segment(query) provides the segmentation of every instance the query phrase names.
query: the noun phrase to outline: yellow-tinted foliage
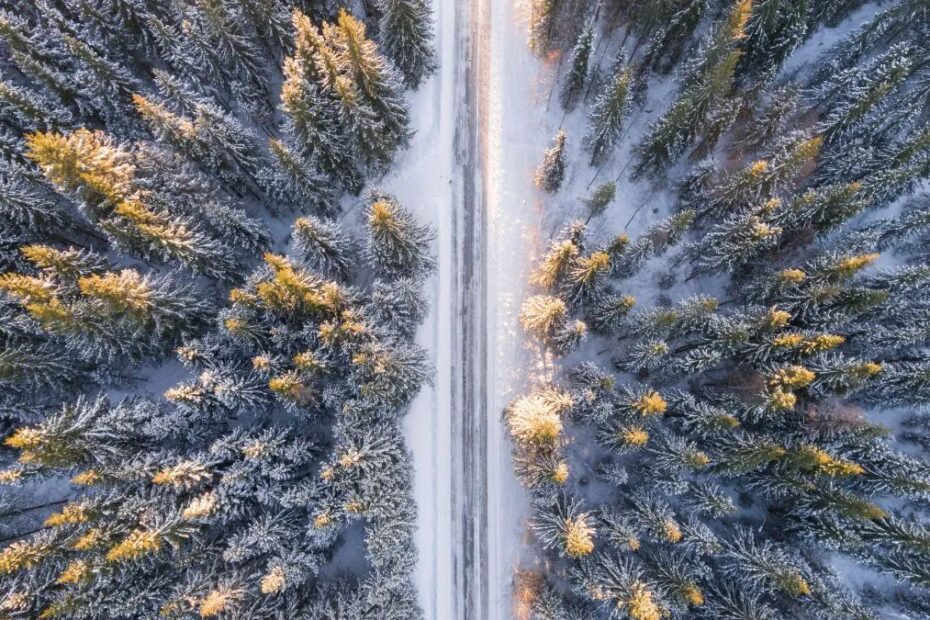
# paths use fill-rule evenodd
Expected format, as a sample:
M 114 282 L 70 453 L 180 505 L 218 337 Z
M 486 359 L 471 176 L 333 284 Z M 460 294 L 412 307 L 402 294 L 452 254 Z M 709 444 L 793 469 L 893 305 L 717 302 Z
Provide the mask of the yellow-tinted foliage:
M 581 515 L 573 519 L 566 519 L 564 526 L 564 541 L 565 551 L 568 556 L 574 558 L 579 558 L 590 554 L 594 548 L 594 528 L 587 521 L 587 515 Z
M 196 135 L 196 128 L 192 122 L 172 112 L 163 106 L 135 92 L 132 96 L 132 101 L 141 118 L 149 123 L 160 138 L 167 134 L 168 139 L 175 142 L 194 139 Z
M 511 432 L 516 439 L 526 443 L 542 445 L 553 445 L 557 440 L 563 428 L 561 414 L 571 407 L 572 403 L 570 395 L 553 389 L 545 389 L 522 397 L 513 403 L 508 411 L 507 420 Z
M 275 566 L 261 578 L 260 585 L 260 589 L 263 594 L 276 594 L 282 591 L 286 584 L 285 574 L 283 569 L 279 566 Z
M 241 597 L 243 593 L 241 590 L 224 587 L 219 587 L 208 593 L 200 602 L 198 611 L 201 618 L 208 618 L 217 616 L 230 610 Z
M 781 589 L 788 594 L 795 597 L 808 596 L 811 592 L 810 587 L 807 581 L 799 573 L 791 572 L 793 573 L 780 578 L 778 584 Z
M 759 160 L 752 163 L 748 168 L 748 175 L 752 178 L 759 178 L 763 176 L 769 169 L 769 163 L 765 160 Z
M 792 317 L 790 313 L 786 311 L 780 310 L 773 306 L 766 317 L 765 322 L 765 326 L 770 329 L 780 329 L 788 325 Z
M 864 379 L 872 377 L 882 372 L 883 368 L 881 364 L 876 362 L 865 362 L 858 365 L 853 369 L 853 373 L 856 377 Z
M 292 361 L 297 368 L 303 371 L 310 372 L 317 372 L 323 370 L 325 366 L 321 360 L 311 351 L 305 351 L 294 356 Z
M 818 447 L 808 444 L 793 452 L 791 456 L 793 462 L 799 467 L 804 470 L 832 477 L 858 475 L 865 473 L 863 467 L 854 462 L 834 457 Z
M 92 131 L 81 128 L 68 134 L 52 133 L 34 133 L 26 136 L 27 156 L 37 164 L 52 183 L 70 192 L 83 188 L 89 201 L 96 202 L 108 202 L 114 206 L 126 200 L 132 192 L 132 186 L 135 170 L 126 152 L 113 145 L 112 141 L 101 131 Z
M 653 598 L 653 594 L 643 582 L 635 582 L 631 588 L 629 598 L 627 602 L 627 615 L 633 620 L 661 620 L 663 615 L 659 607 Z
M 399 224 L 396 205 L 389 201 L 385 200 L 377 200 L 372 205 L 369 214 L 369 224 L 375 231 L 388 232 L 395 234 L 399 232 Z
M 89 520 L 91 515 L 89 508 L 83 504 L 71 502 L 67 504 L 58 512 L 51 515 L 45 520 L 44 525 L 51 527 L 83 523 Z
M 579 260 L 576 274 L 578 281 L 585 283 L 589 283 L 596 279 L 598 275 L 604 273 L 609 269 L 610 263 L 610 256 L 605 252 L 599 251 Z
M 843 344 L 845 340 L 844 336 L 829 334 L 820 334 L 810 337 L 797 333 L 786 333 L 776 336 L 772 342 L 774 346 L 781 348 L 798 351 L 805 354 L 810 354 L 835 348 Z
M 14 612 L 25 611 L 29 606 L 31 599 L 26 593 L 14 591 L 9 593 L 2 599 L 0 599 L 0 612 Z
M 300 400 L 304 387 L 301 378 L 297 373 L 292 371 L 275 377 L 269 380 L 268 386 L 271 391 L 287 399 L 296 401 Z
M 203 494 L 191 500 L 189 504 L 184 508 L 181 514 L 182 518 L 186 520 L 192 520 L 204 518 L 213 514 L 217 506 L 217 495 L 211 491 Z
M 792 365 L 775 370 L 769 380 L 769 384 L 773 387 L 781 387 L 789 389 L 800 389 L 809 385 L 816 377 L 815 373 L 800 365 Z
M 559 324 L 566 316 L 568 311 L 564 302 L 557 297 L 540 295 L 529 297 L 522 306 L 520 314 L 520 321 L 525 330 L 535 336 L 541 338 L 547 336 L 555 326 Z
M 56 583 L 61 585 L 76 584 L 84 580 L 90 573 L 90 566 L 85 560 L 77 559 L 69 563 L 56 580 Z
M 568 267 L 579 254 L 577 246 L 571 240 L 565 240 L 554 244 L 531 276 L 531 281 L 546 289 L 551 289 L 566 271 Z
M 192 487 L 209 478 L 210 473 L 204 464 L 195 461 L 183 461 L 178 464 L 161 469 L 153 475 L 151 482 L 156 485 L 163 486 L 168 486 L 178 489 L 184 489 Z
M 699 450 L 690 452 L 686 455 L 686 459 L 687 465 L 693 469 L 699 469 L 707 466 L 710 462 L 709 456 L 704 452 Z
M 92 486 L 101 480 L 102 476 L 95 470 L 89 470 L 79 473 L 72 477 L 71 481 L 75 484 L 83 486 Z
M 663 536 L 669 543 L 675 543 L 680 542 L 683 536 L 679 525 L 674 519 L 666 518 L 661 523 Z
M 0 553 L 0 574 L 5 574 L 37 566 L 52 549 L 49 545 L 27 540 L 14 542 L 5 548 Z
M 610 254 L 622 254 L 629 245 L 630 241 L 629 235 L 624 232 L 615 236 L 611 241 L 607 249 Z
M 695 584 L 687 584 L 682 590 L 682 596 L 690 607 L 699 607 L 703 605 L 705 601 L 704 596 L 699 586 Z
M 797 284 L 803 282 L 807 276 L 805 272 L 799 269 L 786 269 L 779 272 L 778 279 L 784 283 Z
M 648 432 L 641 427 L 631 427 L 622 431 L 621 436 L 621 441 L 626 445 L 632 447 L 639 447 L 643 446 L 648 442 L 649 436 Z
M 5 273 L 0 276 L 0 290 L 6 293 L 24 305 L 32 303 L 44 304 L 58 300 L 54 284 L 47 279 L 12 273 Z
M 848 257 L 839 261 L 833 270 L 836 275 L 843 278 L 851 276 L 868 266 L 878 259 L 880 255 L 877 253 L 866 253 Z
M 21 481 L 23 472 L 18 469 L 8 469 L 4 470 L 0 470 L 0 484 L 13 484 L 17 483 Z
M 331 524 L 332 522 L 332 516 L 327 512 L 323 512 L 318 514 L 314 517 L 313 524 L 314 529 L 321 529 Z
M 328 315 L 336 315 L 344 303 L 344 291 L 334 282 L 320 282 L 307 273 L 294 267 L 292 263 L 284 257 L 268 253 L 264 257 L 267 264 L 272 268 L 274 275 L 272 279 L 259 283 L 256 292 L 258 297 L 265 306 L 275 312 L 286 314 L 304 311 L 322 312 Z
M 649 389 L 633 403 L 633 408 L 641 415 L 645 417 L 656 415 L 661 415 L 665 413 L 667 409 L 667 404 L 663 397 L 657 391 Z
M 135 530 L 106 553 L 106 559 L 110 562 L 121 562 L 136 559 L 148 554 L 157 552 L 161 547 L 162 543 L 161 538 L 157 532 L 142 530 Z
M 72 549 L 79 551 L 88 551 L 93 549 L 99 545 L 103 540 L 104 536 L 102 531 L 97 528 L 92 528 L 79 537 L 72 545 Z
M 769 408 L 774 411 L 788 411 L 793 410 L 797 402 L 797 396 L 791 392 L 785 391 L 781 386 L 777 386 L 767 394 L 767 404 Z
M 82 294 L 96 299 L 102 302 L 113 311 L 119 313 L 126 313 L 140 317 L 144 317 L 150 312 L 152 290 L 143 277 L 137 271 L 127 269 L 116 272 L 111 272 L 101 275 L 93 275 L 80 278 L 78 284 Z

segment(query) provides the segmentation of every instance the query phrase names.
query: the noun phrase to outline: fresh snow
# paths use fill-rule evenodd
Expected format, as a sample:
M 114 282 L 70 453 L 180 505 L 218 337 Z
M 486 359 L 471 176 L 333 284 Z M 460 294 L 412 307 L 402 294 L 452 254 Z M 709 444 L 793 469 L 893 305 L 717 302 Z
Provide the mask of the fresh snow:
M 410 95 L 411 117 L 415 134 L 409 148 L 399 156 L 390 174 L 378 186 L 393 194 L 422 221 L 430 224 L 436 232 L 438 269 L 424 286 L 430 302 L 430 314 L 418 331 L 417 342 L 431 352 L 436 370 L 432 385 L 424 386 L 404 421 L 407 444 L 413 454 L 415 499 L 418 511 L 418 526 L 415 538 L 418 557 L 415 579 L 421 606 L 427 619 L 453 618 L 453 557 L 451 484 L 452 422 L 448 414 L 452 410 L 453 328 L 453 293 L 456 276 L 453 260 L 455 226 L 454 221 L 453 196 L 455 164 L 453 156 L 458 85 L 456 56 L 458 48 L 457 12 L 454 0 L 438 0 L 434 5 L 437 50 L 440 66 L 435 75 Z

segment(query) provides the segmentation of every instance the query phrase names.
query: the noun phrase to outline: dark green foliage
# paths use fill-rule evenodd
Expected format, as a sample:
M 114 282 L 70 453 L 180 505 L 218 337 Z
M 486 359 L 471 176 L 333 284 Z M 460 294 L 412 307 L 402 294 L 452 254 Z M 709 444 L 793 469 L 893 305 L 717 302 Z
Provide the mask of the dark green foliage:
M 379 26 L 381 42 L 385 53 L 403 75 L 405 84 L 411 88 L 417 88 L 424 79 L 434 72 L 437 66 L 433 47 L 432 18 L 430 6 L 426 0 L 379 0 L 377 5 L 381 15 Z
M 570 111 L 577 105 L 585 90 L 588 80 L 594 35 L 594 30 L 592 26 L 588 26 L 580 35 L 572 52 L 571 63 L 560 94 L 560 101 L 563 108 Z

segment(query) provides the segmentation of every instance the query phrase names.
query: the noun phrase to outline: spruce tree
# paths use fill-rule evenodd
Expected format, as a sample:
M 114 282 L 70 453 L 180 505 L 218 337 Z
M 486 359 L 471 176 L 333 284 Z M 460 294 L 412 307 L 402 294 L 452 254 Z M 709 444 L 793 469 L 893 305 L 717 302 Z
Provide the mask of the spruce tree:
M 596 188 L 592 194 L 583 201 L 588 211 L 588 219 L 599 216 L 603 213 L 614 199 L 616 195 L 616 184 L 612 182 L 606 182 Z
M 598 96 L 593 107 L 585 143 L 590 153 L 590 162 L 592 166 L 598 166 L 604 163 L 620 136 L 625 121 L 632 107 L 633 99 L 633 70 L 631 66 L 624 67 L 622 62 L 618 62 L 613 75 L 608 81 L 603 90 Z
M 582 32 L 578 39 L 572 52 L 571 64 L 560 93 L 560 101 L 564 110 L 570 111 L 575 108 L 584 92 L 588 82 L 589 67 L 594 38 L 594 31 L 593 26 L 589 25 Z
M 433 46 L 432 21 L 432 12 L 426 0 L 379 0 L 377 6 L 381 15 L 379 23 L 380 38 L 385 54 L 402 74 L 406 87 L 416 89 L 424 79 L 434 72 L 437 66 Z
M 381 276 L 391 279 L 402 277 L 414 277 L 427 275 L 434 267 L 434 262 L 429 253 L 429 246 L 432 240 L 432 234 L 429 229 L 417 223 L 409 211 L 398 204 L 393 197 L 375 191 L 371 196 L 366 216 L 369 235 L 367 249 L 367 256 Z
M 564 131 L 560 131 L 555 137 L 553 145 L 544 154 L 543 160 L 536 170 L 535 181 L 538 188 L 549 193 L 555 193 L 561 186 L 565 175 L 566 155 L 565 151 L 566 143 L 566 135 Z
M 735 2 L 726 18 L 719 21 L 708 35 L 697 58 L 687 66 L 683 81 L 683 90 L 666 114 L 659 120 L 651 124 L 647 134 L 637 147 L 638 160 L 634 173 L 639 176 L 661 172 L 675 161 L 698 136 L 704 134 L 705 141 L 712 144 L 734 119 L 735 111 L 732 95 L 736 68 L 741 56 L 740 43 L 745 37 L 745 28 L 752 14 L 752 0 Z

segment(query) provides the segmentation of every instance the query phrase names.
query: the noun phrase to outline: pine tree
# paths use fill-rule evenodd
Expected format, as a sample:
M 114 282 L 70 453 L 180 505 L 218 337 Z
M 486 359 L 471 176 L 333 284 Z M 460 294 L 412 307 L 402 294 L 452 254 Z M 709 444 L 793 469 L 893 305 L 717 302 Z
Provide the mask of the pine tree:
M 296 205 L 299 211 L 309 210 L 322 215 L 333 215 L 335 210 L 331 181 L 317 169 L 315 163 L 302 156 L 297 149 L 278 139 L 269 139 L 269 149 L 277 164 L 265 169 L 258 181 L 261 186 L 267 188 L 272 196 L 288 204 Z
M 571 64 L 560 93 L 560 101 L 564 110 L 571 111 L 576 107 L 587 86 L 590 60 L 594 37 L 593 25 L 588 25 L 579 36 L 572 53 Z
M 373 192 L 370 199 L 370 204 L 366 216 L 369 233 L 367 256 L 376 269 L 378 273 L 390 279 L 401 277 L 414 277 L 426 275 L 434 268 L 434 261 L 429 254 L 429 248 L 432 238 L 432 234 L 429 229 L 417 223 L 409 211 L 402 207 L 389 195 Z
M 351 80 L 362 101 L 371 108 L 386 134 L 384 152 L 371 152 L 372 161 L 385 165 L 395 150 L 406 145 L 410 135 L 408 127 L 409 119 L 398 77 L 392 67 L 380 56 L 374 43 L 366 38 L 365 26 L 344 10 L 339 13 L 336 25 L 324 24 L 323 34 L 327 41 L 331 45 L 341 72 Z
M 336 222 L 323 221 L 313 217 L 302 217 L 295 221 L 292 234 L 297 255 L 312 269 L 319 271 L 322 275 L 345 280 L 349 278 L 353 268 L 358 262 L 358 251 L 355 240 Z
M 582 511 L 580 503 L 557 503 L 555 510 L 547 509 L 539 512 L 533 524 L 533 528 L 542 541 L 545 547 L 557 548 L 560 554 L 575 559 L 584 557 L 592 553 L 594 546 L 595 531 L 591 514 Z
M 629 66 L 623 67 L 624 62 L 618 61 L 613 75 L 595 101 L 592 111 L 585 143 L 591 155 L 590 162 L 592 166 L 598 166 L 604 163 L 622 132 L 624 123 L 632 107 L 633 97 L 633 68 Z
M 642 67 L 648 67 L 661 73 L 668 73 L 678 62 L 687 45 L 688 39 L 694 31 L 706 11 L 707 3 L 702 0 L 687 0 L 686 2 L 670 3 L 662 2 L 660 8 L 669 10 L 669 15 L 661 15 L 661 11 L 656 12 L 658 31 L 650 37 L 648 44 L 643 53 Z
M 654 620 L 661 618 L 663 607 L 657 591 L 645 578 L 642 570 L 628 558 L 623 558 L 604 553 L 582 564 L 571 572 L 573 579 L 583 591 L 596 592 L 600 601 L 609 603 L 612 608 L 619 609 L 632 620 Z
M 765 251 L 776 246 L 783 232 L 783 228 L 774 224 L 782 208 L 780 199 L 772 199 L 759 208 L 728 217 L 708 231 L 701 243 L 692 247 L 693 262 L 698 268 L 697 274 L 705 270 L 734 272 Z
M 103 133 L 80 129 L 68 134 L 32 134 L 28 137 L 29 157 L 37 163 L 51 182 L 79 200 L 83 211 L 118 245 L 145 258 L 157 258 L 179 262 L 194 271 L 217 277 L 230 277 L 235 264 L 224 252 L 221 245 L 208 237 L 192 222 L 166 213 L 149 200 L 150 196 L 136 188 L 136 169 L 128 150 L 115 144 Z
M 553 336 L 557 329 L 563 325 L 568 313 L 565 303 L 557 297 L 539 295 L 530 297 L 524 302 L 520 315 L 520 321 L 526 331 L 536 337 L 544 340 Z
M 881 104 L 912 72 L 912 62 L 906 49 L 893 48 L 867 66 L 839 76 L 834 83 L 822 87 L 818 95 L 818 108 L 823 108 L 822 132 L 829 141 L 839 140 L 865 118 L 876 110 Z
M 564 428 L 561 417 L 572 405 L 571 396 L 554 388 L 545 388 L 529 394 L 515 401 L 507 410 L 506 417 L 511 434 L 519 441 L 532 446 L 553 446 Z
M 379 23 L 380 38 L 386 55 L 402 74 L 407 87 L 416 89 L 424 79 L 434 72 L 437 66 L 433 47 L 432 20 L 432 13 L 428 3 L 423 0 L 378 0 L 378 9 L 381 15 Z
M 548 51 L 555 35 L 554 31 L 559 8 L 560 0 L 533 0 L 530 6 L 530 18 L 529 34 L 530 48 L 541 56 Z
M 697 58 L 686 70 L 681 94 L 665 115 L 649 127 L 649 131 L 637 148 L 638 161 L 634 172 L 636 176 L 658 173 L 672 164 L 698 136 L 703 134 L 705 142 L 712 145 L 733 120 L 735 110 L 731 97 L 737 64 L 741 56 L 739 44 L 744 38 L 746 25 L 752 14 L 752 0 L 743 0 L 734 4 L 727 18 L 715 25 Z
M 322 171 L 335 179 L 347 190 L 357 193 L 361 188 L 361 174 L 346 135 L 339 123 L 335 103 L 323 93 L 320 87 L 305 76 L 306 66 L 292 58 L 287 58 L 284 67 L 285 81 L 282 87 L 282 108 L 287 118 L 288 128 L 294 140 L 306 157 L 320 167 Z M 298 30 L 297 42 L 299 51 L 301 38 Z
M 746 42 L 743 46 L 745 50 L 738 72 L 742 74 L 757 72 L 770 73 L 776 71 L 789 56 L 805 39 L 808 33 L 810 10 L 819 3 L 799 2 L 786 2 L 779 0 L 764 0 L 755 4 L 752 16 L 746 26 Z
M 594 217 L 600 216 L 614 199 L 616 195 L 616 184 L 612 182 L 607 182 L 598 186 L 590 196 L 583 201 L 588 210 L 588 220 Z
M 27 88 L 15 85 L 7 81 L 1 81 L 0 86 L 0 105 L 4 111 L 4 119 L 14 118 L 19 129 L 23 131 L 32 131 L 40 129 L 51 130 L 70 126 L 73 121 L 72 116 L 68 109 L 52 101 L 40 92 Z
M 545 152 L 543 160 L 536 170 L 535 181 L 537 187 L 546 192 L 551 193 L 558 191 L 564 179 L 565 167 L 565 157 L 566 135 L 564 131 L 560 131 L 555 137 L 553 146 Z
M 742 531 L 728 544 L 725 554 L 725 574 L 735 580 L 740 580 L 765 592 L 782 592 L 790 596 L 798 597 L 810 594 L 811 588 L 801 569 L 789 557 L 784 551 L 768 544 L 758 544 L 750 531 Z

